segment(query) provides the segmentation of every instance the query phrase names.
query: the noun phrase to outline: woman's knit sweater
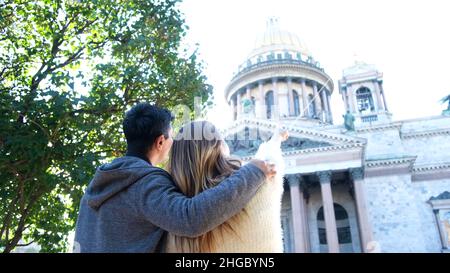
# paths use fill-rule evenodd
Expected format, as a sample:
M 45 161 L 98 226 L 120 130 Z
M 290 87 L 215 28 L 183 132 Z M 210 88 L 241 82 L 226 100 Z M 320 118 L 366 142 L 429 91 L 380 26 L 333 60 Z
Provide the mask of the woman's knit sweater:
M 270 181 L 266 181 L 260 188 L 256 194 L 243 211 L 231 219 L 227 221 L 235 232 L 219 232 L 217 228 L 211 232 L 213 232 L 215 240 L 213 252 L 228 253 L 264 253 L 283 252 L 283 245 L 281 221 L 281 201 L 283 190 L 284 163 L 281 151 L 281 139 L 276 133 L 268 142 L 261 144 L 255 157 L 256 158 L 270 161 L 275 163 L 277 167 L 277 175 Z M 174 242 L 174 237 L 169 234 L 167 239 L 166 252 L 181 252 L 176 246 Z

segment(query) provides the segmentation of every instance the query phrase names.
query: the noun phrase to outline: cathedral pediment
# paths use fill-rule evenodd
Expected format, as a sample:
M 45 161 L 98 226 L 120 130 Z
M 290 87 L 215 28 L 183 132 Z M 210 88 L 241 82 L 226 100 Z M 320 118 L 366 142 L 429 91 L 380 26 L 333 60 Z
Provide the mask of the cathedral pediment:
M 230 149 L 231 154 L 242 157 L 245 156 L 250 156 L 256 154 L 258 148 L 260 144 L 270 139 L 273 133 L 269 131 L 262 131 L 255 128 L 246 127 L 244 130 L 227 136 L 226 141 Z M 313 148 L 328 147 L 333 146 L 333 144 L 327 142 L 321 141 L 316 141 L 306 138 L 302 138 L 294 136 L 290 136 L 288 140 L 284 141 L 281 146 L 282 151 L 286 152 L 309 149 Z
M 278 124 L 272 121 L 260 120 L 254 120 L 246 119 L 237 122 L 228 129 L 222 132 L 230 149 L 231 154 L 241 157 L 247 157 L 255 154 L 260 144 L 270 139 L 273 134 L 279 129 L 289 131 L 290 135 L 289 139 L 281 144 L 283 153 L 288 154 L 297 151 L 303 152 L 325 150 L 335 150 L 341 148 L 345 148 L 364 145 L 366 140 L 339 134 L 325 132 L 308 128 L 304 128 L 288 125 Z

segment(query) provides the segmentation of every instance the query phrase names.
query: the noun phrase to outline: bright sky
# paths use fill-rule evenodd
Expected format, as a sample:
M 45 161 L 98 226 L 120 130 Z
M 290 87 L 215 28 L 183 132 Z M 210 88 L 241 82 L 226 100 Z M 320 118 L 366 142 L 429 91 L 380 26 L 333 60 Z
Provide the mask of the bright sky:
M 192 45 L 198 42 L 200 57 L 206 64 L 205 74 L 215 90 L 215 99 L 216 107 L 209 114 L 207 118 L 222 128 L 231 122 L 231 111 L 224 99 L 224 91 L 233 74 L 253 48 L 256 36 L 265 30 L 266 22 L 269 17 L 278 17 L 282 28 L 297 34 L 335 83 L 331 104 L 335 123 L 341 123 L 344 109 L 337 82 L 341 78 L 343 69 L 354 64 L 356 54 L 358 59 L 370 64 L 375 64 L 384 75 L 384 88 L 389 109 L 393 114 L 394 120 L 409 119 L 437 115 L 446 107 L 438 101 L 450 92 L 450 30 L 450 0 L 430 0 L 424 1 L 408 0 L 379 0 L 375 1 L 361 0 L 312 0 L 308 1 L 294 0 L 184 0 L 180 7 L 185 16 L 189 28 L 187 42 Z

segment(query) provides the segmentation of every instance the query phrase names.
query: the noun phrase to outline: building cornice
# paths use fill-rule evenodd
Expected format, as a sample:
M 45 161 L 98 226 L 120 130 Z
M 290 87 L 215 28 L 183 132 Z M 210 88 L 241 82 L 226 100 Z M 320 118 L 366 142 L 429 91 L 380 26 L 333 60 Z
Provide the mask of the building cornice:
M 406 132 L 401 132 L 400 136 L 401 136 L 402 139 L 408 139 L 417 138 L 430 137 L 448 135 L 450 135 L 450 128 L 443 128 L 445 129 L 428 130 L 424 131 Z
M 366 159 L 365 164 L 365 171 L 366 177 L 389 176 L 406 174 L 410 174 L 412 170 L 412 167 L 417 157 L 415 156 L 406 156 L 402 157 L 395 158 L 377 159 Z
M 365 164 L 367 168 L 390 167 L 392 167 L 398 165 L 408 165 L 412 168 L 413 165 L 417 157 L 418 156 L 406 156 L 404 157 L 399 158 L 381 159 L 366 159 L 366 164 Z
M 368 127 L 360 127 L 356 128 L 356 132 L 359 133 L 364 133 L 377 131 L 396 130 L 400 130 L 402 126 L 402 123 L 400 122 L 393 122 L 391 123 L 383 124 L 367 126 Z
M 228 102 L 231 96 L 235 91 L 243 86 L 262 80 L 267 79 L 267 77 L 258 77 L 259 74 L 269 73 L 275 77 L 282 75 L 284 75 L 283 78 L 290 72 L 295 71 L 298 77 L 304 77 L 308 80 L 315 80 L 322 84 L 326 85 L 330 92 L 332 92 L 334 88 L 334 84 L 331 78 L 323 71 L 319 69 L 312 67 L 308 65 L 285 63 L 275 63 L 273 64 L 255 68 L 245 72 L 232 79 L 228 85 L 225 90 L 225 97 Z M 314 75 L 320 76 L 316 79 L 308 78 Z
M 444 162 L 442 163 L 428 164 L 418 165 L 414 166 L 412 170 L 412 180 L 415 181 L 438 180 L 446 179 L 450 179 L 450 162 Z
M 414 166 L 413 171 L 415 173 L 424 172 L 435 171 L 450 170 L 450 162 L 446 163 L 441 163 L 421 165 Z
M 354 143 L 356 144 L 343 145 L 335 146 L 331 146 L 315 148 L 305 149 L 304 150 L 288 151 L 284 152 L 283 155 L 290 156 L 300 154 L 320 153 L 321 152 L 330 152 L 343 150 L 347 150 L 355 148 L 364 147 L 364 143 Z

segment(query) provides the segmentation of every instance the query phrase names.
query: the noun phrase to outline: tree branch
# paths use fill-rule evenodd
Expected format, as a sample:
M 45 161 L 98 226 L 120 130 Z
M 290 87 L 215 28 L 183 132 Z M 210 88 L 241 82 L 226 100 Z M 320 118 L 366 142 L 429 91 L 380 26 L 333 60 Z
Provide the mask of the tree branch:
M 45 71 L 45 74 L 47 74 L 51 73 L 57 69 L 64 67 L 71 63 L 80 57 L 81 57 L 82 53 L 82 52 L 86 47 L 86 45 L 80 47 L 76 52 L 66 59 L 66 61 L 48 69 L 49 70 Z
M 106 112 L 111 113 L 116 113 L 122 110 L 123 109 L 116 107 L 118 106 L 112 106 L 112 107 L 105 109 L 103 110 L 105 111 L 100 111 L 103 109 L 83 109 L 85 108 L 75 110 L 70 112 L 71 115 L 73 115 L 77 113 L 88 114 L 92 114 L 97 115 L 102 114 Z
M 42 194 L 44 191 L 45 193 L 45 188 L 40 187 L 42 188 L 36 190 L 35 194 L 31 196 L 27 207 L 21 212 L 20 217 L 19 223 L 14 233 L 13 237 L 10 241 L 7 235 L 6 242 L 7 242 L 4 251 L 4 253 L 9 253 L 16 247 L 22 236 L 24 229 L 26 221 L 31 210 L 31 209 Z
M 95 19 L 91 21 L 88 21 L 85 25 L 76 31 L 76 34 L 80 34 L 83 33 L 86 28 L 90 26 L 97 21 L 98 21 L 98 18 Z
M 3 79 L 3 76 L 5 73 L 7 69 L 7 66 L 5 66 L 0 73 L 0 81 L 4 80 Z
M 35 241 L 34 240 L 30 242 L 25 244 L 17 244 L 16 247 L 25 247 L 30 245 L 34 243 Z
M 38 123 L 31 119 L 28 119 L 29 121 L 39 127 L 44 133 L 47 137 L 49 140 L 50 138 L 50 136 L 46 129 L 45 129 Z M 25 118 L 26 117 L 22 114 L 20 114 L 18 115 L 22 117 L 22 121 L 24 117 Z
M 14 206 L 17 202 L 19 198 L 17 194 L 15 197 L 11 202 L 8 207 L 7 214 L 3 221 L 2 227 L 0 231 L 0 238 L 2 238 L 4 233 L 6 232 L 7 234 L 9 233 L 8 230 L 12 220 L 12 215 L 14 211 L 13 208 Z

